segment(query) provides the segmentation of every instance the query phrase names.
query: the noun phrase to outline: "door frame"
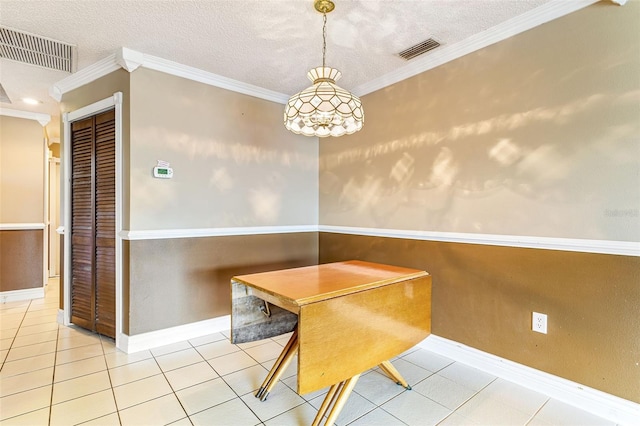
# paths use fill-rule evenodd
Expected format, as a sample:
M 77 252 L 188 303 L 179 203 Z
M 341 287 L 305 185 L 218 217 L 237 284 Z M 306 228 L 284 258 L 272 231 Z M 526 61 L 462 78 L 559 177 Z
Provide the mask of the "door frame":
M 47 214 L 47 224 L 48 245 L 47 249 L 48 263 L 48 278 L 56 277 L 60 275 L 60 243 L 59 234 L 57 230 L 61 224 L 59 215 L 60 209 L 60 179 L 61 174 L 60 163 L 60 158 L 49 156 L 47 166 L 48 184 L 46 190 L 48 191 Z
M 115 226 L 115 302 L 116 316 L 115 333 L 116 347 L 120 348 L 124 336 L 122 331 L 123 321 L 122 269 L 123 261 L 122 219 L 123 215 L 123 190 L 122 171 L 123 167 L 122 148 L 122 110 L 123 96 L 122 92 L 116 92 L 113 96 L 67 113 L 63 113 L 64 133 L 64 146 L 62 163 L 64 184 L 64 211 L 62 220 L 64 224 L 64 249 L 63 312 L 63 325 L 71 326 L 71 195 L 71 123 L 89 117 L 110 109 L 115 109 L 115 169 L 116 176 L 115 189 L 116 197 Z

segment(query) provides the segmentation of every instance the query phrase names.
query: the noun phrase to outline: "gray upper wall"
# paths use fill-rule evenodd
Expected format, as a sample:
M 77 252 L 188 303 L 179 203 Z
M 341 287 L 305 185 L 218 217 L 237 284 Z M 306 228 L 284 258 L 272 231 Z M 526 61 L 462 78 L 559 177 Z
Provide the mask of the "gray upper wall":
M 308 138 L 290 133 L 282 125 L 283 105 L 143 68 L 131 72 L 131 130 L 130 163 L 131 181 L 130 230 L 155 230 L 230 227 L 312 225 L 318 222 L 318 138 Z M 152 170 L 158 160 L 168 161 L 175 172 L 172 179 L 153 178 Z
M 624 241 L 640 241 L 640 36 L 640 2 L 628 2 L 623 8 L 608 2 L 598 3 L 363 97 L 366 114 L 365 128 L 355 135 L 320 141 L 320 225 L 330 225 L 444 232 L 455 232 Z

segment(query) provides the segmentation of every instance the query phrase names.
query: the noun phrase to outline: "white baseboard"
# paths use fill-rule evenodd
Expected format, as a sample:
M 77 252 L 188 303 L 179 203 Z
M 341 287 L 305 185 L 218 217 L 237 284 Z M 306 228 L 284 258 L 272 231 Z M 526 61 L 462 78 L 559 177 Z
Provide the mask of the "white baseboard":
M 44 287 L 36 287 L 38 288 L 25 289 L 0 292 L 0 303 L 4 303 L 23 300 L 43 298 L 44 296 Z
M 230 330 L 230 315 L 202 321 L 150 332 L 130 336 L 125 334 L 120 335 L 118 339 L 117 348 L 127 353 L 133 353 L 200 337 L 217 332 L 226 331 Z
M 57 313 L 56 322 L 61 325 L 66 325 L 64 319 L 64 311 L 63 309 L 59 309 Z
M 420 347 L 491 374 L 541 393 L 621 425 L 637 425 L 640 418 L 640 404 L 573 382 L 479 350 L 445 338 L 434 335 L 430 336 L 419 344 Z

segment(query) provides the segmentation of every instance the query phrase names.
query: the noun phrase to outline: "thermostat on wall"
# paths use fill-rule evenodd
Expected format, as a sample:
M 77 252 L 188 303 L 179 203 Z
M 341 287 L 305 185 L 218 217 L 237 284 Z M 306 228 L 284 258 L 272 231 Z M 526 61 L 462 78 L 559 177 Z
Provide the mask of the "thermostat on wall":
M 159 178 L 169 179 L 172 178 L 173 174 L 173 170 L 170 166 L 169 168 L 169 163 L 161 160 L 158 160 L 158 165 L 154 167 L 153 172 L 154 177 Z

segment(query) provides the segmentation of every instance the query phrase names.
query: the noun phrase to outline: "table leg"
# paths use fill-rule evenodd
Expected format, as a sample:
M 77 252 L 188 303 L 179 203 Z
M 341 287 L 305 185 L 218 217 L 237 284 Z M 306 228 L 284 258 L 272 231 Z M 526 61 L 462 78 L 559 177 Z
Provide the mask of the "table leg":
M 336 421 L 345 404 L 357 382 L 360 375 L 357 374 L 351 378 L 339 383 L 340 384 L 331 386 L 332 390 L 335 386 L 339 386 L 339 392 L 337 392 L 337 399 L 335 392 L 331 397 L 331 403 L 327 404 L 327 408 L 332 405 L 331 410 L 325 422 L 325 426 L 332 426 Z M 324 411 L 320 410 L 313 421 L 313 425 L 319 425 L 326 409 Z M 322 403 L 323 407 L 328 398 L 329 400 L 329 393 Z
M 335 400 L 338 394 L 340 389 L 343 387 L 345 382 L 341 382 L 331 386 L 327 394 L 324 399 L 320 408 L 318 411 L 316 416 L 313 421 L 312 426 L 319 426 L 328 408 L 335 403 Z
M 398 384 L 404 387 L 408 390 L 411 390 L 411 388 L 394 366 L 392 365 L 390 361 L 383 361 L 379 366 L 383 372 L 387 375 Z
M 281 376 L 287 368 L 293 359 L 296 354 L 298 350 L 298 344 L 297 339 L 295 343 L 286 355 L 282 363 L 278 369 L 273 376 L 271 380 L 265 389 L 263 396 L 259 399 L 262 401 L 266 400 L 270 392 L 280 379 Z
M 280 370 L 286 369 L 290 360 L 290 358 L 286 365 L 282 366 L 283 362 L 291 352 L 295 353 L 297 350 L 297 326 L 292 335 L 269 372 L 258 391 L 256 392 L 255 397 L 260 398 L 264 401 L 266 399 L 265 392 L 268 393 L 267 388 L 268 386 L 270 390 L 273 386 L 269 387 L 270 383 L 277 383 L 277 377 L 274 382 L 274 376 Z M 282 373 L 281 371 L 278 377 L 279 378 Z

